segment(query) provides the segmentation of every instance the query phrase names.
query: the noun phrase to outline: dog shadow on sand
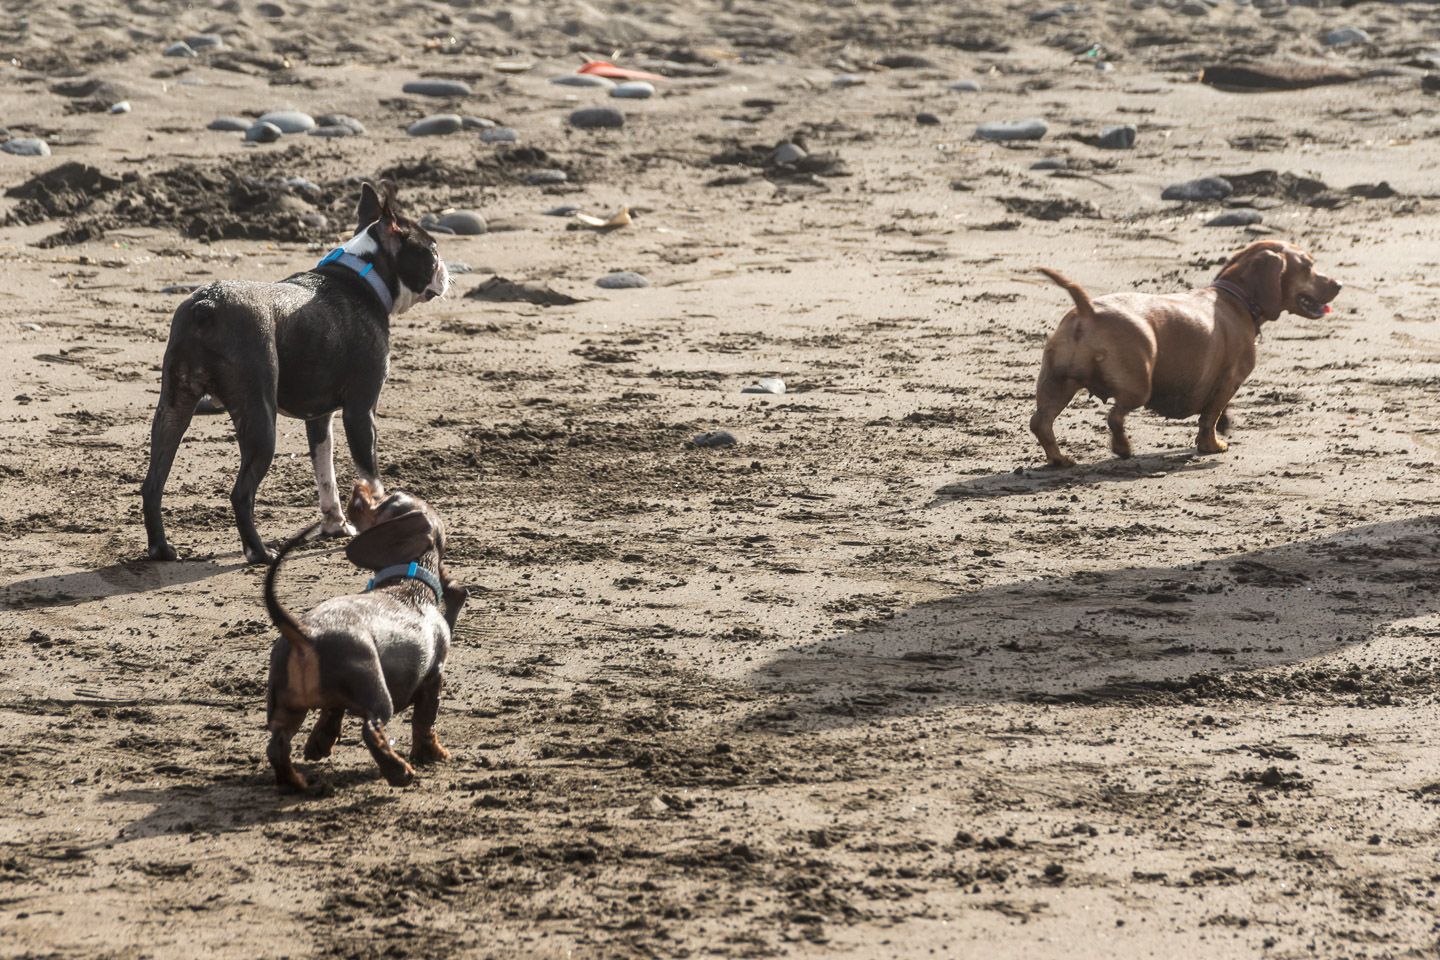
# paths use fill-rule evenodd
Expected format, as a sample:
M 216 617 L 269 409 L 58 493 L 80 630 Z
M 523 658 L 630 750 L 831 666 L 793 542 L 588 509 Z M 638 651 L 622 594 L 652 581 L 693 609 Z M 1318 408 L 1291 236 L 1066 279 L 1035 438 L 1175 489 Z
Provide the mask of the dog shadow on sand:
M 134 560 L 109 565 L 93 570 L 39 576 L 10 582 L 0 587 L 0 607 L 16 610 L 32 610 L 71 606 L 96 600 L 147 592 L 173 586 L 194 583 L 243 568 L 246 564 L 241 559 L 234 562 L 190 562 L 160 563 L 143 560 Z
M 1113 458 L 1095 463 L 1060 469 L 1048 467 L 1023 467 L 1009 472 L 986 475 L 944 485 L 935 491 L 934 498 L 926 507 L 934 507 L 966 499 L 992 499 L 1112 483 L 1124 483 L 1171 474 L 1214 469 L 1220 463 L 1215 457 L 1204 457 L 1190 449 L 1137 456 L 1129 459 Z
M 1305 662 L 1365 641 L 1400 621 L 1440 611 L 1440 516 L 1364 525 L 1327 536 L 1193 563 L 1075 573 L 968 591 L 875 616 L 873 622 L 779 654 L 750 674 L 747 681 L 763 691 L 781 694 L 796 713 L 839 724 L 867 712 L 922 712 L 943 705 L 997 702 L 1112 702 L 1151 696 L 1285 697 L 1289 693 L 1324 691 L 1378 697 L 1420 681 L 1433 688 L 1432 669 L 1416 664 L 1357 671 L 1344 664 L 1309 665 Z M 1432 626 L 1414 625 L 1395 629 L 1429 636 Z M 1253 673 L 1287 665 L 1298 669 Z

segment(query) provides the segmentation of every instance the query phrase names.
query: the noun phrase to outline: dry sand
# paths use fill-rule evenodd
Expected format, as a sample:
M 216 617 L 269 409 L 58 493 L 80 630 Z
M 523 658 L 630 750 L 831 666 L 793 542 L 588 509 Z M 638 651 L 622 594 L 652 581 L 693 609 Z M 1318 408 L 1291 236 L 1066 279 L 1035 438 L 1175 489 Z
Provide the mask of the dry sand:
M 1257 10 L 1226 4 L 1204 17 L 1090 2 L 1076 14 L 1032 22 L 1038 4 L 897 3 L 299 3 L 268 19 L 255 4 L 6 0 L 0 30 L 1 127 L 50 141 L 51 158 L 0 157 L 0 189 L 76 160 L 119 182 L 83 185 L 64 210 L 0 227 L 0 725 L 0 954 L 11 957 L 968 956 L 1410 957 L 1435 954 L 1440 884 L 1435 465 L 1440 456 L 1436 299 L 1440 116 L 1413 63 L 1440 44 L 1440 8 L 1425 4 Z M 351 725 L 330 762 L 307 766 L 319 796 L 277 797 L 262 753 L 265 656 L 273 635 L 259 601 L 261 570 L 243 565 L 227 498 L 238 458 L 225 417 L 197 419 L 182 449 L 165 505 L 180 564 L 145 563 L 138 491 L 175 285 L 281 277 L 308 266 L 349 228 L 357 176 L 393 175 L 416 215 L 461 206 L 490 219 L 487 236 L 443 238 L 462 295 L 496 274 L 587 299 L 555 308 L 452 297 L 400 317 L 379 423 L 384 478 L 434 502 L 450 524 L 453 569 L 476 589 L 457 634 L 438 731 L 455 758 L 401 791 L 380 780 Z M 1133 416 L 1134 461 L 1109 459 L 1099 403 L 1079 399 L 1058 427 L 1080 468 L 1049 471 L 1026 428 L 1041 344 L 1069 302 L 1029 268 L 1053 264 L 1092 290 L 1171 291 L 1205 283 L 1225 256 L 1258 234 L 1296 241 L 1347 286 L 1330 317 L 1267 327 L 1227 455 L 1195 457 L 1192 424 Z M 1353 84 L 1258 96 L 1196 84 L 1201 66 L 1245 56 L 1393 71 Z M 301 423 L 282 419 L 278 458 L 259 495 L 261 533 L 279 539 L 317 514 Z M 278 107 L 358 117 L 367 136 L 247 147 L 208 121 Z M 1260 229 L 1202 228 L 1223 205 L 1162 203 L 1163 186 L 1190 177 L 1261 170 L 1313 177 L 1240 179 L 1265 216 Z M 617 48 L 616 60 L 685 62 L 650 101 L 623 102 L 547 80 Z M 326 544 L 296 557 L 282 589 L 296 607 L 359 588 L 364 577 Z M 404 135 L 414 119 L 453 108 L 516 128 L 518 146 Z M 818 178 L 738 165 L 797 132 L 812 154 L 839 159 Z M 541 213 L 559 204 L 637 211 L 635 225 L 602 236 Z M 976 122 L 1029 117 L 1050 122 L 1044 141 L 1012 147 L 972 140 Z M 463 77 L 476 94 L 454 104 L 400 94 L 417 76 Z M 622 131 L 569 131 L 565 115 L 588 103 L 622 107 Z M 1077 138 L 1126 121 L 1140 128 L 1134 151 L 1100 151 Z M 213 30 L 228 44 L 193 60 L 161 57 L 167 42 Z M 1317 38 L 1347 24 L 1368 29 L 1374 43 L 1327 49 Z M 593 281 L 616 268 L 643 272 L 651 287 L 603 291 Z M 733 431 L 737 447 L 697 451 L 686 440 L 714 427 Z M 51 88 L 87 77 L 124 87 L 73 98 Z M 740 394 L 761 375 L 786 379 L 784 397 Z M 1384 180 L 1397 195 L 1364 200 L 1346 189 Z M 566 185 L 527 185 L 536 169 L 566 169 Z M 1069 157 L 1069 176 L 1029 169 L 1043 157 Z M 931 67 L 877 67 L 896 53 L 926 57 Z M 1111 72 L 1073 55 L 1098 41 Z M 536 64 L 518 77 L 494 72 L 503 59 Z M 305 176 L 314 192 L 265 184 Z M 132 113 L 98 113 L 122 93 Z

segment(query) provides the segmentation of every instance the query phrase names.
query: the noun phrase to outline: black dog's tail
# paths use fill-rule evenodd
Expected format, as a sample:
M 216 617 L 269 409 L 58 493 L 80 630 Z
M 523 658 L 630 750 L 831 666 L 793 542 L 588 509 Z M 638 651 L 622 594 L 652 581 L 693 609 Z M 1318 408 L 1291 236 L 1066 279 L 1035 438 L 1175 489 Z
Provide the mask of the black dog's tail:
M 293 644 L 301 648 L 308 648 L 312 646 L 311 641 L 293 616 L 276 597 L 274 587 L 277 574 L 287 554 L 301 543 L 309 539 L 321 525 L 317 522 L 287 541 L 279 550 L 275 558 L 270 564 L 265 581 L 264 590 L 264 598 L 268 615 L 281 634 Z

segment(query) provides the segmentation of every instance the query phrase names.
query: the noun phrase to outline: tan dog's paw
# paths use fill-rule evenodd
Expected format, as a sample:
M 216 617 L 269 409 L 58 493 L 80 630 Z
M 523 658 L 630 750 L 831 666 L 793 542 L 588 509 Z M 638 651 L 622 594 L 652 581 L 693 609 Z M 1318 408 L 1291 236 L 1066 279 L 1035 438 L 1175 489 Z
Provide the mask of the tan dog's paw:
M 1047 458 L 1049 466 L 1056 468 L 1067 468 L 1076 466 L 1076 462 L 1072 457 L 1062 454 Z
M 1228 442 L 1218 437 L 1200 438 L 1197 444 L 1199 452 L 1205 454 L 1217 454 L 1226 452 L 1229 446 Z

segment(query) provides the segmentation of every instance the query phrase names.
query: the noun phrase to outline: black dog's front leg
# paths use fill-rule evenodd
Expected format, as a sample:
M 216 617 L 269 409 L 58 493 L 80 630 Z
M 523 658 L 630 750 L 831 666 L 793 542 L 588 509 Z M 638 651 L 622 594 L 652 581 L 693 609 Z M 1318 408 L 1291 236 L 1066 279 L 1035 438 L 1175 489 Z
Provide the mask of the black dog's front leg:
M 359 478 L 367 482 L 376 496 L 383 495 L 383 485 L 379 477 L 376 453 L 376 434 L 373 405 L 345 407 L 342 414 L 349 449 Z

